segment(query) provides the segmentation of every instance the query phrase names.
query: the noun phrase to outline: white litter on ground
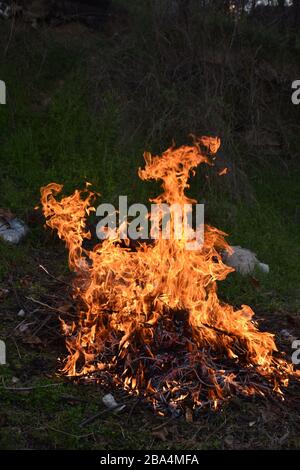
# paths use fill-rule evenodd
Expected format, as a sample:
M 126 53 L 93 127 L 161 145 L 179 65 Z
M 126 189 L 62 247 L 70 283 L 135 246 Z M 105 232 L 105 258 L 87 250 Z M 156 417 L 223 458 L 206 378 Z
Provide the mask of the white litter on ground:
M 5 2 L 0 2 L 0 18 L 6 19 L 10 18 L 11 14 L 11 7 Z
M 238 272 L 243 275 L 252 274 L 256 268 L 265 273 L 269 273 L 269 267 L 267 264 L 259 262 L 256 256 L 256 254 L 247 249 L 243 248 L 240 246 L 231 246 L 232 251 L 234 252 L 230 253 L 226 251 L 223 252 L 222 255 L 223 262 L 227 265 L 234 268 Z
M 21 311 L 20 309 L 17 315 L 19 317 L 24 317 L 26 314 L 24 310 L 25 309 L 21 309 Z
M 109 394 L 104 395 L 102 399 L 103 404 L 109 409 L 109 410 L 118 412 L 123 410 L 126 406 L 127 405 L 122 405 L 118 404 L 112 394 L 108 393 Z
M 25 237 L 29 230 L 25 223 L 21 220 L 15 217 L 10 219 L 6 217 L 0 216 L 0 238 L 9 243 L 17 244 Z

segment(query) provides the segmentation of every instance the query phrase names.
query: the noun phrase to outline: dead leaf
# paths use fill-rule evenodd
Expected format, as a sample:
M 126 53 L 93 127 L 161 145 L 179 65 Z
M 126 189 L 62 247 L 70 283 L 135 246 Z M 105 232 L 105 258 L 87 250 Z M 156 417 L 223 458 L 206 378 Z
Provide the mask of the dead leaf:
M 190 408 L 186 408 L 185 415 L 186 422 L 191 423 L 193 422 L 193 412 Z
M 27 288 L 25 287 L 30 287 L 32 284 L 32 278 L 28 275 L 24 276 L 24 277 L 20 279 L 20 282 L 19 280 L 21 286 Z
M 61 306 L 59 306 L 59 310 L 63 312 L 63 313 L 67 313 L 71 311 L 73 307 L 74 306 L 70 303 L 66 303 Z
M 23 337 L 23 342 L 30 345 L 39 345 L 43 344 L 43 343 L 40 338 L 34 335 L 31 335 L 24 338 Z
M 255 289 L 259 289 L 260 287 L 260 282 L 255 277 L 251 276 L 250 277 L 250 281 L 252 285 Z
M 17 327 L 17 332 L 21 334 L 27 333 L 25 332 L 28 330 L 28 326 L 30 325 L 22 323 Z
M 0 288 L 0 301 L 4 299 L 8 294 L 9 293 L 9 289 L 4 288 Z
M 6 220 L 8 221 L 13 219 L 15 216 L 9 209 L 5 208 L 0 208 L 0 217 L 1 217 Z
M 168 434 L 169 434 L 167 429 L 168 428 L 164 427 L 162 429 L 152 432 L 152 436 L 161 441 L 166 442 L 167 440 Z

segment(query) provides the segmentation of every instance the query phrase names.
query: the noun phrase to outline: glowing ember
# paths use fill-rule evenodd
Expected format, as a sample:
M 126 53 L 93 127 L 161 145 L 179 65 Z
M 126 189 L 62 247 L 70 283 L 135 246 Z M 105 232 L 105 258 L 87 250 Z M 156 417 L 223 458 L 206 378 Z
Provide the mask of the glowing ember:
M 187 250 L 183 241 L 172 235 L 170 239 L 157 238 L 152 244 L 139 243 L 134 251 L 125 246 L 118 237 L 106 239 L 91 250 L 84 249 L 83 241 L 91 236 L 86 227 L 86 217 L 94 210 L 92 206 L 93 192 L 78 190 L 72 195 L 57 201 L 56 197 L 63 187 L 53 183 L 41 189 L 43 210 L 48 227 L 56 230 L 68 247 L 70 268 L 76 273 L 74 289 L 79 311 L 78 322 L 72 324 L 62 323 L 69 354 L 63 370 L 66 375 L 121 386 L 130 393 L 141 395 L 154 406 L 160 414 L 189 407 L 195 409 L 207 403 L 214 407 L 234 394 L 250 395 L 255 394 L 264 395 L 272 390 L 281 394 L 280 386 L 286 386 L 293 368 L 278 356 L 272 333 L 259 331 L 252 318 L 253 312 L 249 306 L 243 305 L 238 311 L 218 299 L 216 281 L 223 280 L 233 269 L 222 263 L 221 250 L 229 250 L 224 233 L 213 227 L 205 225 L 204 245 L 195 250 Z M 193 202 L 185 194 L 188 178 L 200 163 L 211 163 L 210 155 L 217 152 L 220 142 L 217 138 L 203 137 L 190 146 L 169 149 L 160 156 L 145 153 L 145 169 L 139 169 L 139 177 L 144 180 L 162 180 L 163 193 L 154 200 L 158 204 L 184 204 Z

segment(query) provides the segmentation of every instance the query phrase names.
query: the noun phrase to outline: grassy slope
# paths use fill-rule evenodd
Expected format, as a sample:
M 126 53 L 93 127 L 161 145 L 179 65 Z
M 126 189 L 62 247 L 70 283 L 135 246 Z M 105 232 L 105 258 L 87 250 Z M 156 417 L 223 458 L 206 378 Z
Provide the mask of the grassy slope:
M 30 224 L 31 233 L 19 247 L 8 247 L 0 242 L 0 271 L 1 281 L 5 287 L 11 272 L 20 296 L 30 293 L 38 297 L 45 288 L 37 273 L 39 258 L 36 252 L 46 250 L 54 274 L 67 274 L 66 261 L 60 246 L 45 236 L 41 220 L 34 215 L 33 207 L 39 202 L 39 187 L 51 181 L 64 183 L 68 192 L 89 180 L 103 195 L 103 199 L 115 203 L 119 194 L 127 194 L 132 201 L 143 202 L 156 191 L 153 186 L 138 182 L 136 170 L 142 163 L 142 144 L 139 136 L 119 141 L 123 131 L 124 103 L 114 91 L 114 84 L 104 87 L 92 65 L 87 66 L 86 54 L 95 55 L 97 63 L 107 59 L 109 53 L 116 54 L 115 49 L 109 50 L 105 38 L 89 36 L 87 45 L 68 34 L 52 36 L 37 32 L 16 31 L 0 64 L 0 78 L 8 82 L 8 106 L 0 106 L 0 162 L 1 178 L 0 193 L 1 207 L 9 207 Z M 120 417 L 108 415 L 83 429 L 78 427 L 81 421 L 98 410 L 102 392 L 94 388 L 82 389 L 68 384 L 60 387 L 40 388 L 26 394 L 1 391 L 0 399 L 4 405 L 0 414 L 0 448 L 40 447 L 45 448 L 119 448 L 156 447 L 194 448 L 248 446 L 296 446 L 300 445 L 293 432 L 288 443 L 280 442 L 281 430 L 273 431 L 271 419 L 269 431 L 273 439 L 263 434 L 256 443 L 257 429 L 247 427 L 257 412 L 249 402 L 230 405 L 229 414 L 203 416 L 202 424 L 190 426 L 181 422 L 171 427 L 167 438 L 153 433 L 153 428 L 161 423 L 148 412 L 137 409 L 128 428 L 126 414 Z M 288 171 L 276 164 L 247 171 L 256 194 L 257 206 L 244 202 L 233 202 L 231 197 L 220 197 L 220 193 L 210 192 L 210 217 L 215 225 L 231 234 L 228 240 L 254 250 L 262 261 L 271 265 L 270 276 L 257 275 L 259 288 L 253 286 L 249 279 L 233 274 L 221 287 L 221 296 L 235 304 L 248 303 L 258 311 L 297 313 L 300 301 L 298 260 L 300 247 L 299 224 L 296 211 L 299 198 L 299 170 Z M 19 343 L 20 358 L 12 339 L 8 339 L 9 364 L 1 369 L 1 375 L 7 385 L 11 385 L 11 378 L 16 375 L 20 380 L 19 385 L 53 383 L 53 379 L 46 379 L 34 362 L 40 354 L 48 364 L 46 371 L 52 374 L 56 367 L 55 357 L 44 350 L 40 353 Z M 16 313 L 19 307 L 11 294 L 0 306 L 4 321 L 0 325 L 0 337 L 6 336 L 17 322 Z M 63 397 L 66 393 L 88 400 L 79 404 Z M 23 292 L 22 280 L 27 277 L 32 278 L 30 288 Z M 192 188 L 198 199 L 202 198 L 197 179 Z M 8 31 L 2 30 L 3 44 L 7 44 Z M 166 94 L 162 104 L 176 99 Z M 246 427 L 240 433 L 240 423 L 246 423 Z

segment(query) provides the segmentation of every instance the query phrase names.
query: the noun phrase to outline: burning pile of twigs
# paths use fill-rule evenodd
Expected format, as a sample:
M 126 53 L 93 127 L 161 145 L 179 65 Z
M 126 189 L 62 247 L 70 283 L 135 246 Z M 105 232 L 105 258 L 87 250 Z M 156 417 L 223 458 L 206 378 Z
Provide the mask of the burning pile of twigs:
M 238 310 L 218 299 L 216 281 L 225 279 L 233 269 L 223 264 L 221 250 L 230 250 L 222 232 L 211 226 L 204 226 L 204 239 L 199 243 L 199 227 L 185 231 L 176 226 L 177 214 L 171 211 L 168 223 L 169 237 L 161 236 L 164 211 L 160 211 L 153 228 L 160 234 L 152 244 L 141 243 L 132 251 L 122 239 L 124 224 L 113 232 L 108 228 L 105 240 L 90 250 L 84 248 L 84 241 L 92 236 L 86 227 L 86 218 L 94 209 L 91 203 L 94 193 L 79 191 L 58 201 L 56 197 L 63 187 L 54 183 L 42 188 L 42 203 L 47 225 L 56 230 L 68 247 L 70 268 L 78 275 L 74 283 L 75 297 L 78 307 L 78 321 L 61 321 L 69 354 L 63 370 L 66 375 L 87 381 L 94 380 L 107 384 L 115 384 L 151 403 L 160 414 L 179 413 L 186 408 L 197 410 L 208 404 L 215 408 L 223 401 L 234 395 L 264 395 L 274 392 L 282 396 L 281 386 L 286 386 L 293 367 L 278 355 L 272 334 L 259 331 L 250 307 L 244 305 Z M 185 195 L 188 180 L 197 165 L 204 163 L 212 164 L 211 157 L 217 151 L 220 144 L 219 139 L 203 137 L 190 146 L 169 149 L 160 156 L 145 155 L 146 167 L 138 173 L 142 179 L 162 180 L 163 193 L 153 201 L 162 209 L 167 205 L 173 205 L 184 213 L 184 208 L 196 202 Z
M 158 414 L 174 416 L 184 414 L 186 409 L 194 409 L 195 416 L 203 407 L 209 406 L 214 409 L 233 396 L 240 396 L 247 397 L 255 395 L 266 397 L 276 392 L 282 394 L 279 388 L 279 384 L 283 383 L 291 371 L 289 366 L 284 367 L 282 361 L 278 360 L 278 369 L 274 368 L 272 377 L 263 377 L 259 371 L 254 367 L 247 365 L 247 350 L 240 344 L 236 344 L 240 354 L 239 360 L 229 358 L 210 348 L 200 350 L 197 345 L 192 339 L 192 332 L 187 320 L 187 312 L 178 311 L 162 317 L 154 327 L 149 326 L 153 331 L 153 341 L 150 348 L 137 338 L 132 338 L 131 349 L 123 359 L 118 357 L 120 338 L 115 338 L 105 354 L 105 362 L 109 362 L 110 366 L 101 370 L 96 370 L 81 377 L 79 381 L 90 382 L 97 381 L 110 389 L 115 386 L 120 386 L 130 394 L 138 395 L 144 402 L 152 404 Z M 219 334 L 228 335 L 227 331 L 223 331 Z

